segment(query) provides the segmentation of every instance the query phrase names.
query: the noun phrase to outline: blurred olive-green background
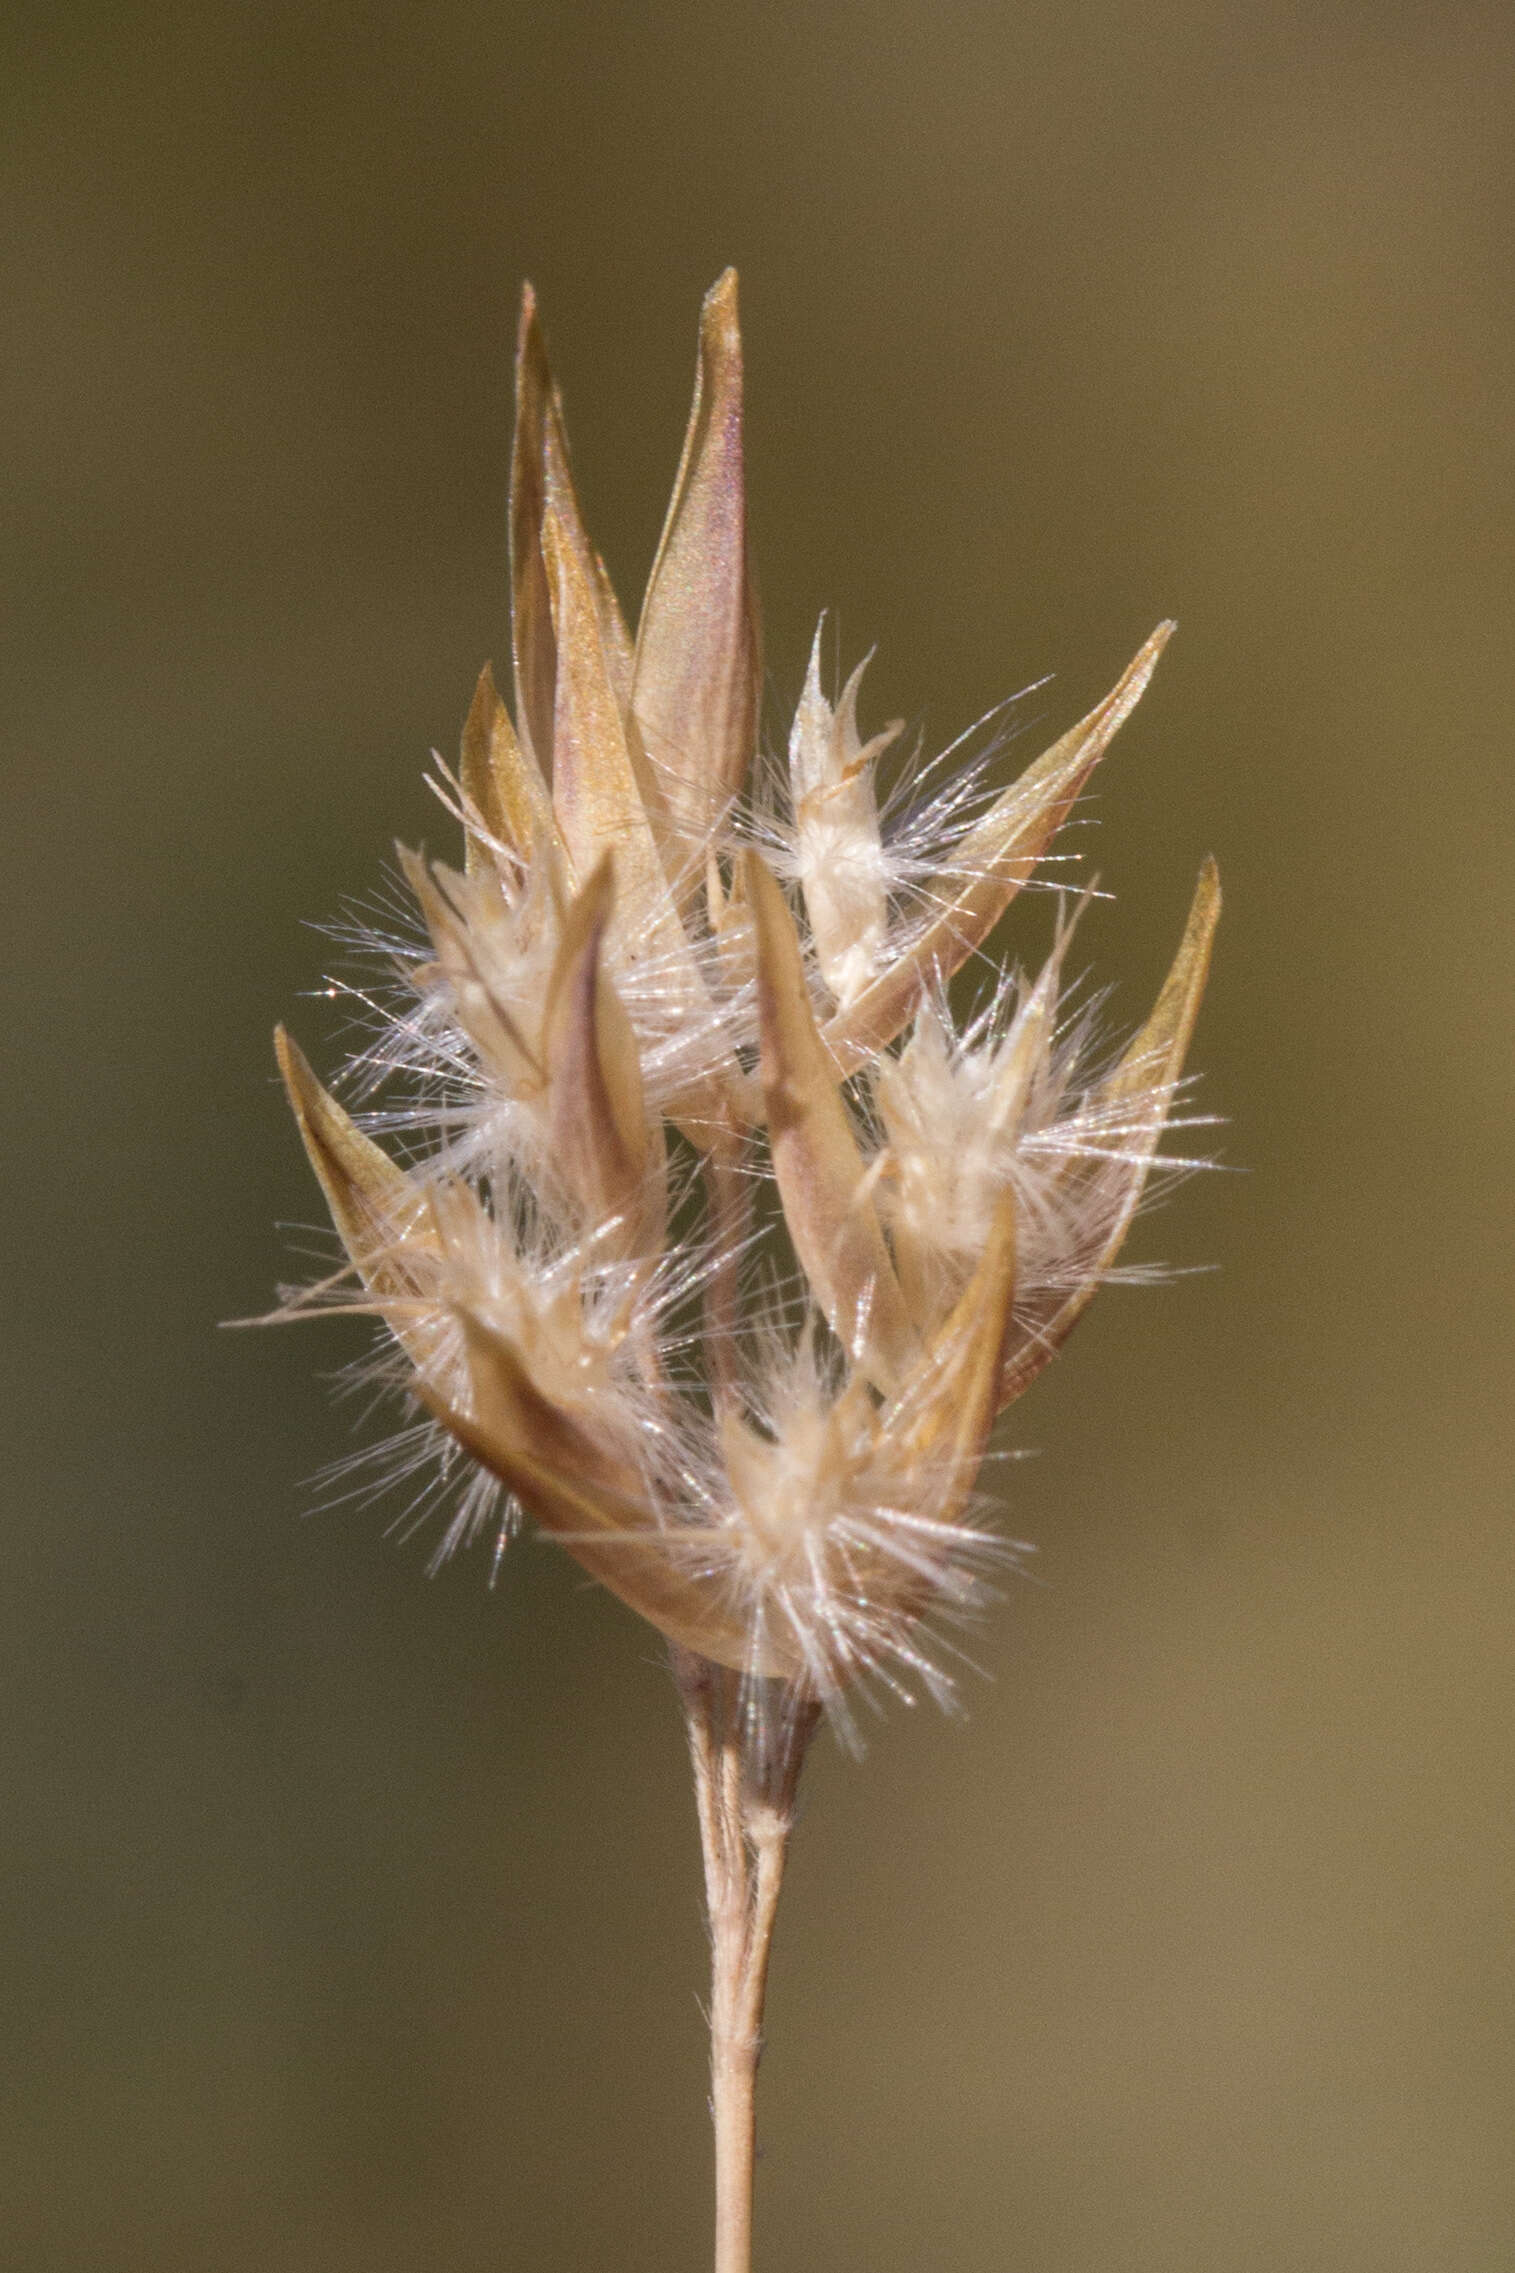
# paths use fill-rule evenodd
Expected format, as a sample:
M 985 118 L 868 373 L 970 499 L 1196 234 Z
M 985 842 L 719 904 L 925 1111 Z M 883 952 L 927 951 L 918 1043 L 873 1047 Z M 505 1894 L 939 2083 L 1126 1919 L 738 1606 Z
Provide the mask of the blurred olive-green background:
M 855 6 L 53 5 L 9 12 L 3 63 L 7 1083 L 3 1687 L 6 2259 L 22 2273 L 690 2273 L 709 2262 L 697 1855 L 676 1715 L 651 1637 L 541 1545 L 426 1576 L 372 1509 L 309 1516 L 312 1474 L 362 1429 L 323 1379 L 355 1345 L 344 1329 L 219 1334 L 298 1271 L 319 1206 L 269 1074 L 274 1017 L 335 1058 L 318 920 L 373 886 L 393 836 L 447 835 L 419 779 L 429 746 L 451 750 L 478 665 L 503 658 L 510 347 L 520 278 L 538 284 L 594 532 L 634 603 L 678 456 L 700 292 L 727 260 L 742 269 L 754 528 L 776 737 L 824 604 L 849 660 L 877 640 L 867 716 L 908 713 L 940 744 L 1001 696 L 1056 670 L 1030 708 L 1049 738 L 1100 693 L 1161 614 L 1182 630 L 1100 779 L 1081 844 L 1115 893 L 1081 940 L 1129 1020 L 1156 986 L 1204 850 L 1220 856 L 1228 906 L 1196 1055 L 1229 1162 L 1139 1229 L 1133 1253 L 1215 1272 L 1106 1296 L 1013 1421 L 1006 1518 L 1040 1553 L 979 1639 L 965 1722 L 893 1712 L 860 1767 L 821 1746 L 779 1933 L 761 2114 L 760 2264 L 814 2273 L 1495 2273 L 1515 2262 L 1515 1562 L 1511 1534 L 1511 886 L 1515 23 L 1506 7 L 1171 0 Z M 1027 899 L 1013 920 L 1027 956 L 1045 946 L 1051 903 Z

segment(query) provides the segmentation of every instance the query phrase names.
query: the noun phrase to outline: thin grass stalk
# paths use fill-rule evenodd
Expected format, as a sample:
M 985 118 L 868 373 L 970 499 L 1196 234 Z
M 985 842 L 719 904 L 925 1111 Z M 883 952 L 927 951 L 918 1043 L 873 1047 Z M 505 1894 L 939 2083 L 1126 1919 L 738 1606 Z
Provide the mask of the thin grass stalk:
M 751 2273 L 756 2131 L 756 2077 L 763 2047 L 763 2021 L 772 1939 L 792 1828 L 798 1777 L 819 1713 L 807 1705 L 790 1714 L 777 1738 L 769 1730 L 754 1750 L 738 1677 L 682 1651 L 673 1666 L 686 1713 L 702 1849 L 711 1953 L 710 2034 L 711 2111 L 715 2154 L 714 2273 Z

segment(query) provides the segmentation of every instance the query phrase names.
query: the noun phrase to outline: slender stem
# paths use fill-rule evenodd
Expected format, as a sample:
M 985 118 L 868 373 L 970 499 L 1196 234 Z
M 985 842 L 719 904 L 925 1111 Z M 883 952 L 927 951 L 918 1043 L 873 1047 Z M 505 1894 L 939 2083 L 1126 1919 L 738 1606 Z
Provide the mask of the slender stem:
M 756 2152 L 755 2107 L 756 2076 L 763 2046 L 763 2017 L 770 1947 L 786 1857 L 790 1821 L 765 1811 L 750 1823 L 746 1910 L 738 1928 L 712 1928 L 712 2110 L 716 2142 L 716 2226 L 715 2273 L 750 2273 L 753 2192 Z
M 786 1696 L 778 1706 L 778 1729 L 744 1712 L 739 1678 L 686 1653 L 675 1653 L 675 1672 L 685 1704 L 700 1821 L 711 1948 L 711 2107 L 714 2130 L 716 2198 L 714 2273 L 751 2273 L 756 2077 L 763 2041 L 763 2013 L 772 1936 L 793 1817 L 795 1788 L 817 1715 L 814 1707 Z
M 754 2026 L 746 1972 L 746 1919 L 733 1904 L 722 1914 L 712 1913 L 711 2104 L 715 2143 L 715 2273 L 750 2273 L 755 2157 L 755 2085 L 761 2046 L 760 2028 Z

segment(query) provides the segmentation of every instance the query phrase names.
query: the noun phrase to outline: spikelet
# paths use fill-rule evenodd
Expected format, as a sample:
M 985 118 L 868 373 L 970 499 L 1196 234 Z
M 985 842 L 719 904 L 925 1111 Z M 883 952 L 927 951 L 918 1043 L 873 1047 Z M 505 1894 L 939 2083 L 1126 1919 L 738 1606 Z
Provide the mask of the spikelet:
M 493 1489 L 676 1645 L 799 1712 L 824 1704 L 843 1720 L 860 1686 L 949 1691 L 931 1625 L 975 1606 L 998 1545 L 981 1521 L 976 1484 L 996 1415 L 1045 1365 L 1115 1260 L 1169 1121 L 1208 965 L 1220 893 L 1207 862 L 1175 962 L 1150 1018 L 1119 1056 L 1095 1061 L 1091 1025 L 1059 1008 L 1070 924 L 1038 978 L 1003 982 L 988 1009 L 959 1029 L 946 990 L 1026 882 L 1147 682 L 1171 627 L 1155 631 L 1103 702 L 997 796 L 973 782 L 901 809 L 873 778 L 897 726 L 865 739 L 857 723 L 861 665 L 829 701 L 816 642 L 790 736 L 786 800 L 765 818 L 752 800 L 761 668 L 745 532 L 742 357 L 733 272 L 705 299 L 689 432 L 635 639 L 583 528 L 562 416 L 530 290 L 520 324 L 511 507 L 514 720 L 486 668 L 466 719 L 458 770 L 436 786 L 464 830 L 461 867 L 400 855 L 426 944 L 386 955 L 397 990 L 348 1076 L 369 1114 L 351 1117 L 281 1031 L 278 1059 L 304 1142 L 347 1254 L 348 1272 L 290 1299 L 293 1310 L 339 1301 L 377 1317 L 400 1381 L 466 1479 L 467 1532 Z M 774 1194 L 789 1264 L 764 1281 L 765 1188 Z M 406 1129 L 413 1156 L 402 1166 L 368 1131 Z

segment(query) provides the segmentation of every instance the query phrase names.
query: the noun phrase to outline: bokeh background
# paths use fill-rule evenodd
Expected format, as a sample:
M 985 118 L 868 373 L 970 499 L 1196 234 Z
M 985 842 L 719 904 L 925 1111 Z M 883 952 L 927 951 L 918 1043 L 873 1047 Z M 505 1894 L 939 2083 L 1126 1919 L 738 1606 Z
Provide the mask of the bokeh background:
M 420 770 L 454 739 L 480 662 L 503 659 L 510 346 L 520 278 L 540 289 L 593 529 L 633 601 L 653 548 L 687 408 L 698 295 L 727 260 L 743 271 L 753 500 L 776 731 L 825 604 L 849 659 L 877 640 L 870 716 L 905 712 L 939 742 L 1028 681 L 1048 739 L 1102 691 L 1160 614 L 1182 630 L 1101 778 L 1085 848 L 1117 895 L 1083 938 L 1134 1019 L 1165 965 L 1202 852 L 1219 854 L 1228 906 L 1196 1054 L 1232 1173 L 1193 1183 L 1132 1251 L 1213 1273 L 1106 1296 L 1013 1421 L 1006 1519 L 1040 1554 L 982 1639 L 963 1724 L 895 1712 L 860 1765 L 820 1748 L 779 1935 L 761 2121 L 760 2263 L 841 2273 L 1495 2272 L 1515 2262 L 1515 1569 L 1511 1533 L 1511 716 L 1514 20 L 1503 5 L 1204 0 L 836 5 L 75 5 L 7 10 L 3 75 L 7 1129 L 3 1709 L 7 2261 L 23 2273 L 676 2273 L 708 2263 L 698 1862 L 675 1710 L 650 1637 L 541 1545 L 426 1576 L 371 1509 L 310 1516 L 312 1476 L 359 1424 L 327 1398 L 346 1332 L 218 1333 L 266 1304 L 319 1211 L 269 1063 L 276 1015 L 332 1060 L 318 920 L 372 885 L 394 836 L 444 838 Z M 1026 955 L 1046 944 L 1045 898 L 1014 919 Z

